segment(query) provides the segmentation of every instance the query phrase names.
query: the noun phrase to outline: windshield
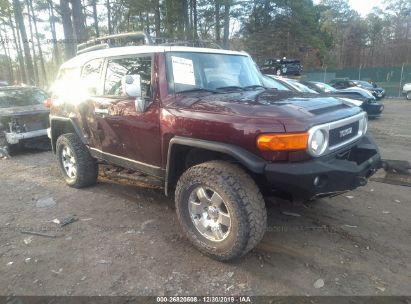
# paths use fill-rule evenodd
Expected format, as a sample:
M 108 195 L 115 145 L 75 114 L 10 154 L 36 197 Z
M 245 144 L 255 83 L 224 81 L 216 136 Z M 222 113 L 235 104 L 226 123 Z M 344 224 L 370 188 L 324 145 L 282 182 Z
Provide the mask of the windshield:
M 284 79 L 284 81 L 288 83 L 292 86 L 295 87 L 298 91 L 308 93 L 313 93 L 317 94 L 319 93 L 315 91 L 304 85 L 297 81 L 288 79 Z
M 314 86 L 316 86 L 321 89 L 321 91 L 325 92 L 325 93 L 338 91 L 335 88 L 327 84 L 318 82 L 314 84 L 316 85 Z
M 356 81 L 357 85 L 359 85 L 363 87 L 372 88 L 373 88 L 372 84 L 368 83 L 370 82 L 364 81 Z
M 217 54 L 190 52 L 170 52 L 166 54 L 167 68 L 167 75 L 169 90 L 175 93 L 200 89 L 210 90 L 237 89 L 244 89 L 251 86 L 264 86 L 261 75 L 253 62 L 248 56 L 225 54 Z
M 9 89 L 5 90 L 0 90 L 0 108 L 16 107 L 21 106 L 26 106 L 42 104 L 45 99 L 47 98 L 47 94 L 43 91 L 38 89 Z

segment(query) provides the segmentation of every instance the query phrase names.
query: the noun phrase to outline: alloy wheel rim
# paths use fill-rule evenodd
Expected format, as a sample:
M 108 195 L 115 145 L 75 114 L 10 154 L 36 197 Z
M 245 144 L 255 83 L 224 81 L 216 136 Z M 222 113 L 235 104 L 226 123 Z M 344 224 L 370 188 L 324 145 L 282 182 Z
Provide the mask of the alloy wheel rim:
M 231 228 L 231 218 L 227 207 L 221 196 L 215 191 L 206 187 L 199 186 L 192 191 L 189 197 L 189 213 L 192 223 L 200 234 L 204 237 L 214 242 L 220 242 L 226 239 L 230 232 Z
M 66 174 L 69 178 L 75 178 L 77 173 L 76 162 L 76 160 L 71 149 L 67 146 L 64 146 L 61 153 L 61 157 L 64 170 Z

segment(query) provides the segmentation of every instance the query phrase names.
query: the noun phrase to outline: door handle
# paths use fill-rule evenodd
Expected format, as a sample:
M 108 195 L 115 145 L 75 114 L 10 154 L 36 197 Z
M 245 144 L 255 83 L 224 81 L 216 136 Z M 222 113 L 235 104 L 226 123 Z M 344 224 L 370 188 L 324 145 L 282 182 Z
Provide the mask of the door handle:
M 98 114 L 105 115 L 109 113 L 108 109 L 95 108 L 95 114 Z

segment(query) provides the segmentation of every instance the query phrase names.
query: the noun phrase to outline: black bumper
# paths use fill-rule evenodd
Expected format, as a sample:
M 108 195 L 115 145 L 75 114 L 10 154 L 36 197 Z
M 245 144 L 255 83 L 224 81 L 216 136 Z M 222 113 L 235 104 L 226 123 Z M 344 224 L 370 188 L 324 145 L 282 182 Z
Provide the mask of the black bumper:
M 367 178 L 376 172 L 381 166 L 381 161 L 378 148 L 371 138 L 365 136 L 353 146 L 342 151 L 316 159 L 308 161 L 291 163 L 271 163 L 265 166 L 265 175 L 268 182 L 271 187 L 290 194 L 295 198 L 302 199 L 312 199 L 316 197 L 331 196 L 344 191 L 352 190 L 367 183 Z
M 379 117 L 384 109 L 384 105 L 380 103 L 372 103 L 364 102 L 363 104 L 363 108 L 367 113 L 369 117 Z

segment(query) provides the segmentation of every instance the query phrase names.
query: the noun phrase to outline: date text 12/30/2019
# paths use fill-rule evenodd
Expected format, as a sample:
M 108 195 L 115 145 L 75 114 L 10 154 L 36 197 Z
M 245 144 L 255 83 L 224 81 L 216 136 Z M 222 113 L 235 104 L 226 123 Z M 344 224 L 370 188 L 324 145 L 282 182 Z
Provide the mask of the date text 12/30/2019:
M 156 302 L 159 303 L 252 303 L 251 298 L 247 296 L 160 296 L 156 298 Z

